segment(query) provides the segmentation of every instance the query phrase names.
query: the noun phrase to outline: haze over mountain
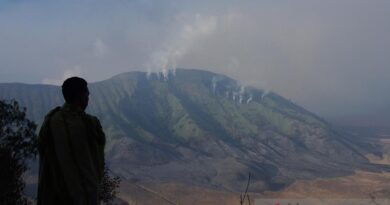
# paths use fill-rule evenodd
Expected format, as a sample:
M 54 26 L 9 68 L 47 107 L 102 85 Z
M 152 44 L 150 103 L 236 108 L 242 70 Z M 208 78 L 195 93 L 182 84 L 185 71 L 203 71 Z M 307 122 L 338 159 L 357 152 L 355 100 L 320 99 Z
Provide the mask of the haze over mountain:
M 297 0 L 293 1 L 255 0 L 244 1 L 230 0 L 200 0 L 194 1 L 172 0 L 159 1 L 143 0 L 119 1 L 95 0 L 69 0 L 63 1 L 41 0 L 37 1 L 19 0 L 2 0 L 0 7 L 0 82 L 51 83 L 61 83 L 64 77 L 74 74 L 81 75 L 89 81 L 100 81 L 117 74 L 137 69 L 157 71 L 163 68 L 202 68 L 227 75 L 243 83 L 271 90 L 325 117 L 377 114 L 389 115 L 390 95 L 386 95 L 390 86 L 390 59 L 387 54 L 390 50 L 390 11 L 390 1 L 386 0 L 369 1 L 365 0 L 333 0 L 319 1 Z
M 90 84 L 91 99 L 88 111 L 100 118 L 108 139 L 107 152 L 107 162 L 114 172 L 131 181 L 154 182 L 174 182 L 226 190 L 241 191 L 246 182 L 248 173 L 252 174 L 252 191 L 281 189 L 296 179 L 307 179 L 347 175 L 358 169 L 373 171 L 390 170 L 387 165 L 371 165 L 364 156 L 365 152 L 361 145 L 334 130 L 329 124 L 319 117 L 285 99 L 277 94 L 252 87 L 245 87 L 229 77 L 211 72 L 199 70 L 178 69 L 164 74 L 158 73 L 132 72 L 120 74 L 107 80 Z M 38 123 L 42 121 L 44 115 L 51 109 L 62 104 L 62 98 L 59 87 L 50 85 L 33 85 L 14 83 L 2 83 L 0 87 L 0 99 L 9 99 L 14 98 L 27 108 L 28 115 Z

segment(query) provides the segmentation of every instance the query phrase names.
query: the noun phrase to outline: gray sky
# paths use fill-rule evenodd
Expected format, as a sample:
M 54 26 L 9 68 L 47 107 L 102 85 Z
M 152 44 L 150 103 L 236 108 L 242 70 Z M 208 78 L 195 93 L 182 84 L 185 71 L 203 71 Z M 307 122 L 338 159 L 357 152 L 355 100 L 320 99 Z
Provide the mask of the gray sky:
M 244 84 L 272 90 L 316 113 L 326 116 L 390 112 L 390 12 L 390 0 L 298 0 L 290 1 L 260 0 L 207 0 L 188 1 L 184 0 L 5 0 L 0 0 L 0 82 L 50 83 L 57 84 L 70 75 L 80 75 L 91 81 L 103 80 L 123 72 L 138 70 L 157 72 L 174 67 L 195 68 L 204 69 L 228 75 L 238 80 Z

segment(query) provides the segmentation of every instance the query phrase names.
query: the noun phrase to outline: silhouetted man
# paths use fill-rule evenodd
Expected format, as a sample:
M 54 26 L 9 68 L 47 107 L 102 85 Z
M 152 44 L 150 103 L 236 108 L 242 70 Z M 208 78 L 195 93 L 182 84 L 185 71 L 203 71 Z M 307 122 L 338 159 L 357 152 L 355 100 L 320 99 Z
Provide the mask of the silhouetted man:
M 45 118 L 39 134 L 39 147 L 40 157 L 39 174 L 38 197 L 38 205 L 94 205 L 98 204 L 98 188 L 102 179 L 104 171 L 104 154 L 105 136 L 102 130 L 99 120 L 95 117 L 84 112 L 88 104 L 89 98 L 89 91 L 85 80 L 77 77 L 73 77 L 64 81 L 62 88 L 62 92 L 65 100 L 65 104 L 52 110 Z

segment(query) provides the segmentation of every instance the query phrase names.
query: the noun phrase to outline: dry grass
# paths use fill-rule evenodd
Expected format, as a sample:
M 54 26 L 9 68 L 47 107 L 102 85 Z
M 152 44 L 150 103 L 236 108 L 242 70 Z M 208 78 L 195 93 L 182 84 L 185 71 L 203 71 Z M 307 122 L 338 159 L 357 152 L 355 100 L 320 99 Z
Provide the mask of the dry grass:
M 373 196 L 390 198 L 390 173 L 375 173 L 359 171 L 355 171 L 354 175 L 329 179 L 301 180 L 295 182 L 284 190 L 283 191 L 274 193 L 270 192 L 266 195 L 277 197 L 290 198 L 309 198 L 307 197 L 318 198 L 324 197 L 333 198 L 369 198 Z M 372 154 L 367 155 L 367 158 L 373 163 L 390 165 L 390 139 L 383 139 L 381 140 L 384 153 L 382 158 Z
M 370 198 L 374 196 L 378 198 L 390 198 L 390 173 L 375 173 L 360 171 L 354 171 L 356 173 L 350 176 L 323 179 L 307 180 L 300 180 L 295 182 L 290 186 L 279 192 L 250 193 L 251 199 L 260 198 Z M 171 183 L 155 184 L 144 184 L 137 186 L 131 183 L 123 182 L 121 189 L 120 197 L 128 201 L 130 205 L 141 204 L 149 205 L 150 204 L 175 204 L 196 205 L 200 204 L 205 205 L 240 205 L 240 193 L 225 192 L 199 187 L 189 187 L 184 185 Z M 382 158 L 371 154 L 366 156 L 373 163 L 390 165 L 390 139 L 382 139 L 384 153 Z
M 274 193 L 270 192 L 266 193 L 269 196 L 281 198 L 370 198 L 373 194 L 378 197 L 388 197 L 386 193 L 390 188 L 390 173 L 372 173 L 368 172 L 356 171 L 354 175 L 329 179 L 303 180 L 297 181 L 283 191 Z
M 158 204 L 161 205 L 169 204 L 192 205 L 213 205 L 217 204 L 222 205 L 240 205 L 240 193 L 225 192 L 201 187 L 191 186 L 191 187 L 180 184 L 169 183 L 153 184 L 144 184 L 136 186 L 133 184 L 127 183 L 125 182 L 122 186 L 121 190 L 120 197 L 125 200 L 131 205 L 139 204 L 146 205 Z M 171 203 L 166 200 L 167 199 L 173 203 Z M 165 198 L 164 200 L 161 196 Z

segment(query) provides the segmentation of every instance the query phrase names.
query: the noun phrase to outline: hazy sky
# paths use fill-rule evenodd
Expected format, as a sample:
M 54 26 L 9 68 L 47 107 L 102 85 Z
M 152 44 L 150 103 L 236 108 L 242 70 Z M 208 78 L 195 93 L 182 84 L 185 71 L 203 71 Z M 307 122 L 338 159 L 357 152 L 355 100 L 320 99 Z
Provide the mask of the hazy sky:
M 198 0 L 194 1 L 174 0 L 0 0 L 0 82 L 51 83 L 59 83 L 66 77 L 72 75 L 80 75 L 91 81 L 103 80 L 120 73 L 134 70 L 157 71 L 174 67 L 197 68 L 218 72 L 235 78 L 244 84 L 272 90 L 313 111 L 324 116 L 357 114 L 390 111 L 390 0 L 252 0 Z

